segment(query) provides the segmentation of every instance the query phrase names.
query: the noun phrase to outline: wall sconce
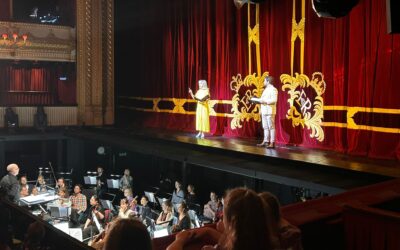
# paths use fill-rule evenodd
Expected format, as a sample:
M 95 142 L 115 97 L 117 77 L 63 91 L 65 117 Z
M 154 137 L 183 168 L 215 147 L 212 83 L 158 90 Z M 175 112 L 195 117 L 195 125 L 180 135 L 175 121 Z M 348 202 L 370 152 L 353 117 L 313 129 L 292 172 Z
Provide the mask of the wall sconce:
M 16 33 L 12 33 L 11 37 L 9 34 L 5 33 L 4 32 L 1 36 L 2 40 L 0 40 L 0 45 L 5 46 L 22 46 L 26 45 L 27 39 L 28 39 L 28 35 L 26 34 L 22 34 L 24 35 L 20 36 Z M 18 38 L 22 38 L 23 39 L 18 39 Z M 9 39 L 9 37 L 11 38 L 13 39 Z

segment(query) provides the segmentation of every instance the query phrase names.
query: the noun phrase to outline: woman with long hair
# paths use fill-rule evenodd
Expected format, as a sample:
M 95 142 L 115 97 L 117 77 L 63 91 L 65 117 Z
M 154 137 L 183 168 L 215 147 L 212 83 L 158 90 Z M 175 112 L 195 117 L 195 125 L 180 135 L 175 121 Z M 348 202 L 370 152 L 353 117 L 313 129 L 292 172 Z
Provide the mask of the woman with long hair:
M 168 250 L 181 250 L 186 245 L 193 241 L 212 242 L 218 243 L 214 246 L 206 246 L 202 249 L 235 250 L 265 250 L 274 249 L 274 238 L 272 234 L 272 228 L 269 222 L 267 223 L 269 215 L 267 204 L 252 190 L 245 188 L 235 188 L 228 193 L 224 200 L 223 225 L 223 233 L 214 229 L 206 227 L 187 232 L 184 232 L 177 235 L 177 240 L 168 247 Z

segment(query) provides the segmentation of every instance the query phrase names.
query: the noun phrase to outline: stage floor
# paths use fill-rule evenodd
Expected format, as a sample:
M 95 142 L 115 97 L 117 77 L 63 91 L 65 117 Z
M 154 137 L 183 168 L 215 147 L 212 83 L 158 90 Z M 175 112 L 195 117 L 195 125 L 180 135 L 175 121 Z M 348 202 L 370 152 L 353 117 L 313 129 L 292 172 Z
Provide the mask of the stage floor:
M 179 161 L 198 166 L 215 169 L 264 180 L 322 191 L 330 194 L 337 193 L 357 187 L 363 186 L 394 178 L 400 177 L 400 165 L 399 161 L 378 160 L 346 155 L 335 152 L 282 145 L 277 145 L 275 149 L 269 149 L 255 146 L 258 142 L 254 139 L 241 139 L 218 136 L 210 136 L 203 139 L 198 139 L 192 134 L 176 131 L 170 131 L 155 129 L 124 129 L 123 128 L 90 128 L 70 130 L 66 135 L 81 138 L 100 141 L 111 146 L 117 146 L 131 151 Z

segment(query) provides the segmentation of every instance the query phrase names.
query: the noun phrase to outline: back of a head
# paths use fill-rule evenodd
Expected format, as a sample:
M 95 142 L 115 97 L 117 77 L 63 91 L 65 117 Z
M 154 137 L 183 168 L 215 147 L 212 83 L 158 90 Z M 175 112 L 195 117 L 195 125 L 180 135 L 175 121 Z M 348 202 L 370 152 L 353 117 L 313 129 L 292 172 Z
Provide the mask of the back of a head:
M 152 250 L 152 244 L 150 236 L 146 228 L 143 223 L 135 219 L 119 219 L 114 222 L 109 231 L 104 241 L 104 250 L 123 250 L 133 249 Z
M 225 231 L 220 243 L 223 249 L 230 250 L 240 250 L 244 249 L 261 250 L 271 249 L 271 227 L 267 222 L 266 205 L 254 191 L 246 188 L 237 188 L 230 191 L 225 198 L 224 215 L 224 219 Z
M 45 236 L 45 229 L 43 225 L 39 222 L 35 222 L 30 224 L 27 230 L 26 243 L 29 245 L 39 245 Z
M 276 196 L 269 192 L 263 192 L 258 195 L 267 203 L 267 204 L 271 211 L 271 216 L 275 223 L 279 223 L 280 219 L 281 219 L 280 206 L 279 200 L 278 200 Z

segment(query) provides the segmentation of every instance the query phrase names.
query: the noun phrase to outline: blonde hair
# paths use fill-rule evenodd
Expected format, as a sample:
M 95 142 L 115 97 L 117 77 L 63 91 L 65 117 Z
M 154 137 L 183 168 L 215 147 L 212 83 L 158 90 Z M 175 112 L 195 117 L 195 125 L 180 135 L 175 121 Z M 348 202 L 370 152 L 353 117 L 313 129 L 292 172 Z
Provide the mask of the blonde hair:
M 205 80 L 199 80 L 198 83 L 200 88 L 208 88 L 207 83 L 207 81 Z

